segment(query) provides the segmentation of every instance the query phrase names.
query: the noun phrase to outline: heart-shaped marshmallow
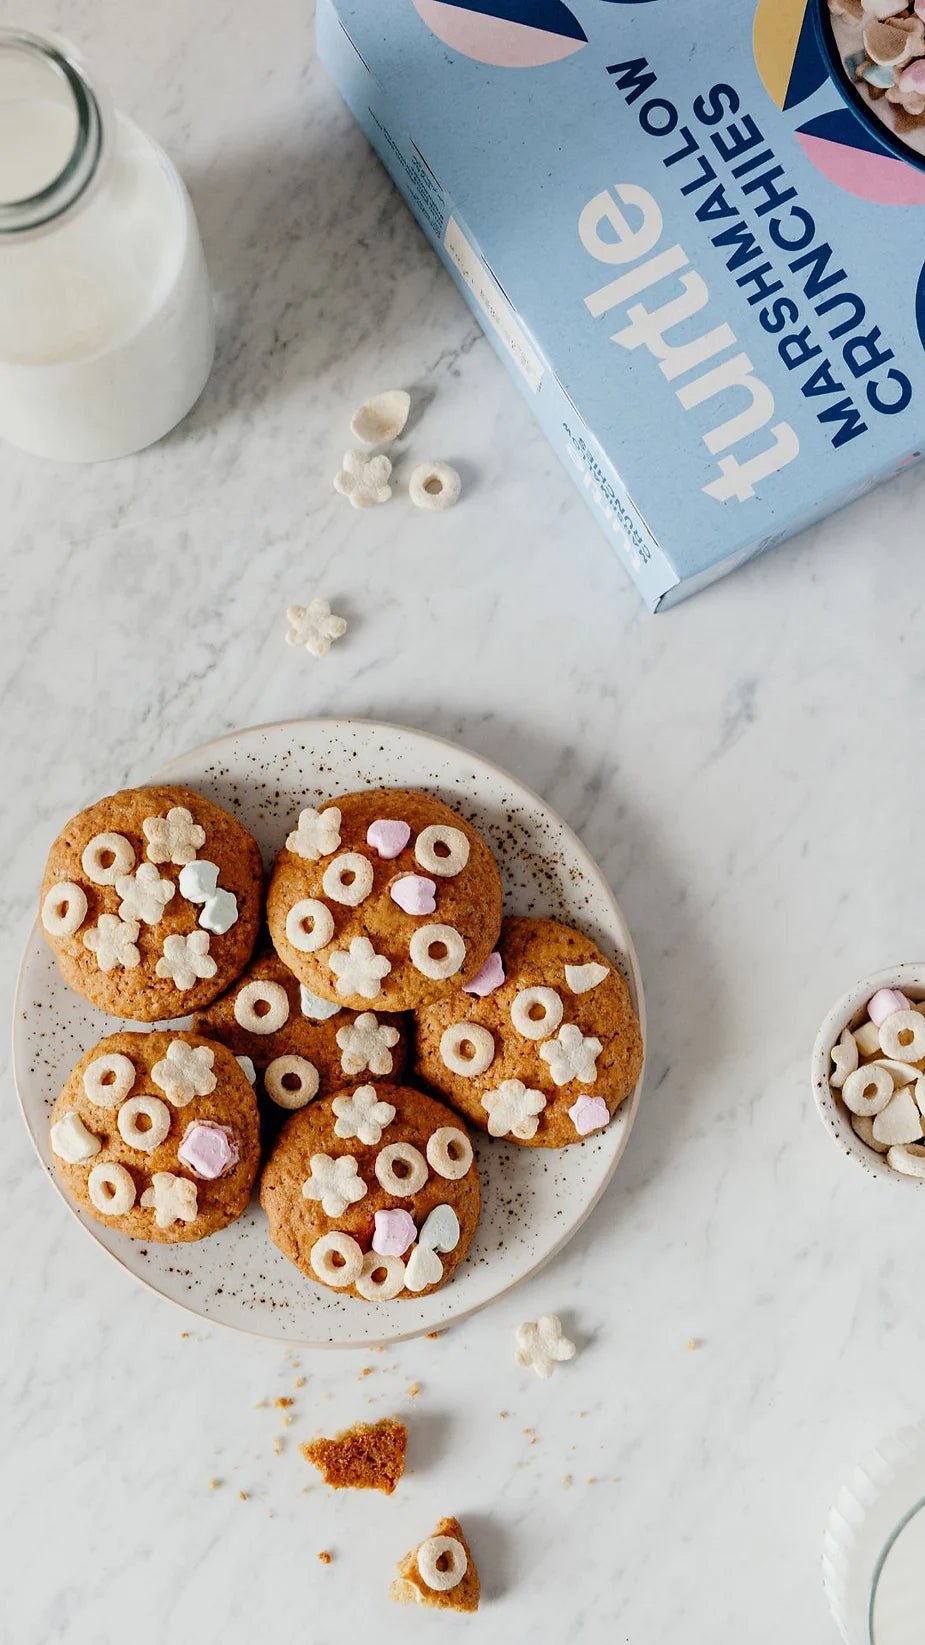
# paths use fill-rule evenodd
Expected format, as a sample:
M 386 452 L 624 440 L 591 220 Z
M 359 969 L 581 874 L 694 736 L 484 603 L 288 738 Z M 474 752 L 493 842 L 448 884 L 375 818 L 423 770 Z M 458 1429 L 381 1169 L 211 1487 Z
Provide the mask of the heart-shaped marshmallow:
M 494 950 L 490 955 L 476 975 L 468 984 L 463 986 L 463 991 L 479 997 L 486 997 L 505 982 L 505 974 L 500 953 Z
M 405 912 L 412 915 L 432 914 L 436 908 L 436 884 L 431 878 L 410 874 L 399 877 L 390 887 L 390 898 Z
M 395 859 L 409 843 L 411 836 L 410 826 L 405 821 L 390 819 L 377 819 L 368 827 L 366 839 L 369 846 L 373 848 L 382 859 L 389 860 Z
M 418 1238 L 419 1246 L 442 1253 L 447 1253 L 454 1250 L 459 1241 L 461 1232 L 458 1218 L 452 1207 L 444 1202 L 433 1208 L 421 1228 Z
M 418 1293 L 430 1286 L 439 1283 L 443 1276 L 443 1264 L 434 1250 L 418 1244 L 414 1249 L 406 1265 L 405 1274 L 405 1286 L 408 1291 Z

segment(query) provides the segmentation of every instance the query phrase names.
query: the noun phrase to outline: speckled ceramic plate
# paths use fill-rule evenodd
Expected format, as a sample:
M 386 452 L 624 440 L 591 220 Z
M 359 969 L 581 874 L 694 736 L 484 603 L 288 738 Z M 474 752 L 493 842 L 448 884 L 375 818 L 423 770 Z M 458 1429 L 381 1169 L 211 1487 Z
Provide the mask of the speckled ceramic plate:
M 480 1135 L 475 1146 L 484 1197 L 481 1221 L 467 1259 L 446 1287 L 423 1299 L 372 1305 L 322 1289 L 306 1279 L 270 1244 L 257 1201 L 237 1223 L 200 1243 L 143 1246 L 68 1207 L 93 1239 L 143 1284 L 201 1317 L 265 1337 L 314 1346 L 361 1346 L 393 1341 L 443 1327 L 491 1301 L 536 1271 L 572 1237 L 601 1195 L 624 1152 L 638 1105 L 641 1083 L 605 1131 L 560 1151 L 522 1149 Z M 431 791 L 462 812 L 487 836 L 501 865 L 507 911 L 560 918 L 583 927 L 625 973 L 645 1032 L 643 991 L 631 938 L 609 886 L 576 837 L 542 800 L 498 768 L 447 742 L 402 728 L 363 721 L 295 721 L 243 730 L 180 756 L 151 779 L 188 784 L 237 815 L 255 833 L 269 865 L 300 807 L 367 786 L 398 785 Z M 23 1113 L 42 1165 L 57 1188 L 48 1142 L 47 1116 L 70 1068 L 83 1052 L 117 1025 L 65 986 L 36 923 L 22 962 L 15 1009 L 14 1071 Z

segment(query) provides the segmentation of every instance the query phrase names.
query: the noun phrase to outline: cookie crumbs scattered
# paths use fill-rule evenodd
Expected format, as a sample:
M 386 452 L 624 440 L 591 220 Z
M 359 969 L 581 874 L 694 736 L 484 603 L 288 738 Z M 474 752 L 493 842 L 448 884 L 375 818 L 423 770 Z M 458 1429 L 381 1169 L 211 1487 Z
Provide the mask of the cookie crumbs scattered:
M 418 1382 L 414 1382 L 409 1385 L 408 1390 L 409 1397 L 413 1398 L 417 1398 L 422 1391 L 422 1385 Z
M 522 1431 L 524 1435 L 531 1436 L 535 1434 L 535 1428 L 530 1426 L 526 1426 Z
M 362 1380 L 375 1372 L 375 1366 L 364 1366 L 358 1376 L 357 1380 Z
M 239 1490 L 239 1499 L 244 1502 L 248 1501 L 248 1493 L 243 1490 Z
M 220 1479 L 213 1478 L 208 1481 L 208 1490 L 213 1491 L 220 1487 L 221 1483 Z
M 189 1331 L 184 1331 L 180 1333 L 181 1339 L 188 1339 L 191 1334 Z
M 500 1419 L 506 1419 L 509 1414 L 507 1410 L 501 1410 L 498 1414 Z
M 685 1345 L 687 1351 L 692 1352 L 697 1351 L 702 1345 L 701 1339 L 694 1337 L 688 1339 Z
M 531 1446 L 537 1445 L 537 1436 L 534 1435 L 529 1442 Z
M 304 1375 L 300 1375 L 295 1379 L 294 1386 L 297 1389 L 304 1387 L 306 1383 L 306 1379 Z
M 317 1557 L 320 1562 L 325 1565 L 330 1565 L 332 1562 L 332 1554 L 327 1550 L 323 1550 L 318 1553 Z
M 279 1396 L 275 1401 L 275 1406 L 280 1409 L 287 1409 L 295 1403 L 293 1398 L 289 1396 Z

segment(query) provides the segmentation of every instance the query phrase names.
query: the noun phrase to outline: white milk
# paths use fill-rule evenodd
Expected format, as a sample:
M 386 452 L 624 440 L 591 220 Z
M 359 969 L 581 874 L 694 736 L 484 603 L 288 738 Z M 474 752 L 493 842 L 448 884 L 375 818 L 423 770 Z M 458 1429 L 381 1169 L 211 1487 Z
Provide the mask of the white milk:
M 197 399 L 208 377 L 214 350 L 213 306 L 199 235 L 189 198 L 176 172 L 162 151 L 130 122 L 93 100 L 100 124 L 99 153 L 86 159 L 87 181 L 70 204 L 20 233 L 8 226 L 17 209 L 0 214 L 0 436 L 40 456 L 77 462 L 117 457 L 140 449 L 161 437 L 183 417 Z M 24 75 L 17 56 L 15 74 L 4 75 L 3 35 L 0 30 L 0 203 L 20 202 L 55 183 L 80 142 L 73 99 L 60 94 L 60 80 L 40 96 L 35 75 Z
M 885 1559 L 875 1587 L 871 1616 L 871 1645 L 921 1645 L 925 1637 L 925 1505 L 906 1522 L 894 1541 Z

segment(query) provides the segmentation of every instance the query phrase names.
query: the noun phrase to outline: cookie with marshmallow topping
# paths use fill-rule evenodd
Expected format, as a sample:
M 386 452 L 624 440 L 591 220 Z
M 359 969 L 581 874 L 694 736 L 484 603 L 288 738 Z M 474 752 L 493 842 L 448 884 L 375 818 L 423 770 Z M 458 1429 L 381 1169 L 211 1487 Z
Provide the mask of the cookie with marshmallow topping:
M 347 795 L 318 808 L 306 807 L 296 818 L 276 863 L 268 894 L 267 915 L 272 943 L 283 962 L 314 994 L 352 1010 L 399 1011 L 414 1009 L 451 993 L 479 972 L 492 950 L 500 929 L 502 893 L 499 871 L 486 841 L 468 820 L 433 797 L 411 790 L 379 789 Z
M 248 1204 L 260 1157 L 257 1105 L 251 1086 L 233 1054 L 226 1047 L 194 1034 L 160 1031 L 141 1033 L 123 1031 L 107 1036 L 82 1057 L 66 1081 L 50 1116 L 50 1144 L 55 1167 L 68 1193 L 81 1210 L 132 1238 L 171 1244 L 201 1239 L 234 1221 Z
M 624 977 L 587 936 L 576 929 L 548 919 L 513 917 L 504 920 L 498 948 L 474 984 L 417 1012 L 415 1070 L 422 1082 L 491 1135 L 532 1147 L 560 1147 L 602 1130 L 635 1088 L 642 1070 L 643 1050 L 639 1024 Z

